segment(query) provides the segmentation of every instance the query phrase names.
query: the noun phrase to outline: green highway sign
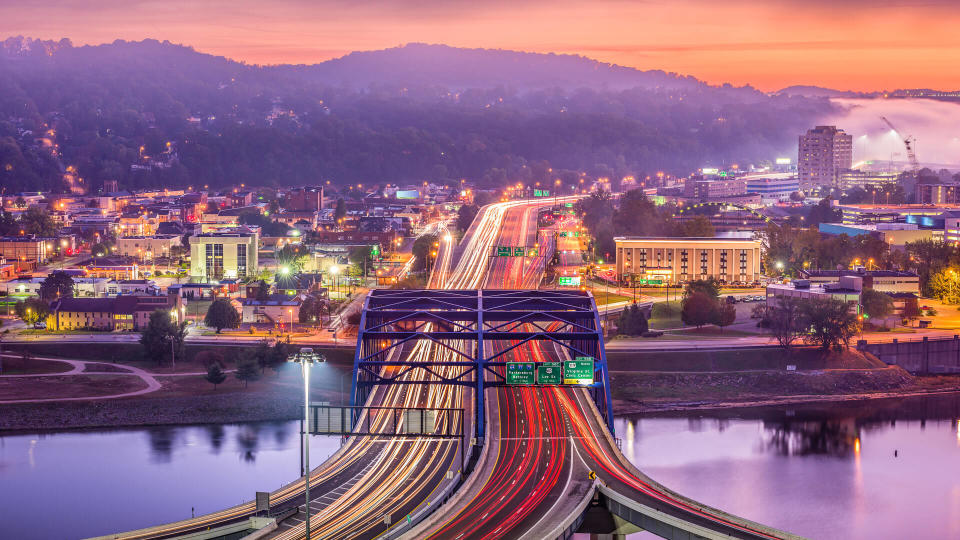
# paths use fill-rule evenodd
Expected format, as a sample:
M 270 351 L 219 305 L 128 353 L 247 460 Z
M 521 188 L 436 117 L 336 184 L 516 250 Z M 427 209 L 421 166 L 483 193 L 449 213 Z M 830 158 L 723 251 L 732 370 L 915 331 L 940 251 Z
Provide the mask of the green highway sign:
M 512 250 L 510 246 L 497 246 L 496 253 L 497 257 L 504 256 L 508 257 L 512 255 Z
M 580 286 L 580 276 L 560 276 L 558 282 L 560 286 Z
M 663 283 L 662 280 L 658 279 L 638 279 L 637 278 L 636 283 L 640 285 L 660 285 Z
M 573 203 L 571 202 L 566 202 L 565 205 L 566 208 L 571 208 L 573 207 Z
M 506 362 L 506 384 L 511 385 L 531 385 L 535 384 L 534 376 L 535 372 L 535 362 Z
M 562 363 L 546 362 L 538 364 L 536 374 L 537 384 L 544 385 L 557 385 L 562 384 Z
M 513 255 L 517 257 L 523 257 L 526 250 L 522 247 L 516 247 L 515 246 Z
M 534 197 L 548 197 L 551 195 L 550 194 L 549 190 L 543 190 L 535 189 L 534 192 Z
M 563 384 L 584 385 L 594 384 L 594 361 L 592 357 L 577 357 L 571 361 L 565 361 L 563 364 Z
M 580 232 L 578 231 L 561 231 L 560 234 L 561 237 L 580 237 Z
M 537 247 L 532 247 L 534 248 L 528 248 L 526 253 L 528 257 L 534 257 L 538 256 L 539 252 Z

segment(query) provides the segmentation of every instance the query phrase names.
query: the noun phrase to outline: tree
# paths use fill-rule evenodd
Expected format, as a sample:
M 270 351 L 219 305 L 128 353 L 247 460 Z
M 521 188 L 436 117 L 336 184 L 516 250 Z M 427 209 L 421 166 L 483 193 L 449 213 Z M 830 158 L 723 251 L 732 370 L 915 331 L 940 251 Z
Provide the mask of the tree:
M 199 351 L 194 357 L 194 361 L 205 368 L 209 368 L 212 364 L 216 364 L 222 366 L 224 362 L 224 357 L 220 352 L 214 349 Z
M 465 232 L 467 231 L 478 213 L 479 209 L 478 205 L 468 205 L 464 204 L 459 209 L 456 224 L 458 230 Z
M 235 375 L 238 379 L 244 382 L 244 388 L 247 388 L 249 382 L 254 382 L 260 378 L 260 373 L 258 370 L 258 363 L 256 357 L 252 354 L 250 349 L 246 349 L 240 356 L 238 360 Z
M 141 333 L 140 343 L 144 349 L 145 356 L 154 361 L 159 365 L 173 353 L 174 357 L 183 357 L 184 340 L 186 332 L 186 322 L 178 323 L 174 320 L 169 311 L 159 309 L 152 312 L 147 325 Z
M 55 271 L 50 274 L 44 279 L 39 288 L 39 298 L 50 301 L 63 297 L 73 297 L 74 293 L 74 281 L 66 272 L 60 271 Z
M 737 313 L 735 305 L 725 301 L 718 301 L 718 315 L 715 324 L 722 329 L 722 328 L 730 325 L 735 322 Z
M 930 278 L 928 284 L 928 288 L 931 296 L 949 304 L 956 304 L 960 303 L 960 276 L 954 268 L 945 268 L 933 274 Z
M 37 207 L 31 207 L 24 212 L 20 219 L 20 228 L 24 230 L 26 234 L 30 234 L 45 237 L 52 237 L 57 235 L 59 230 L 58 226 L 51 217 L 48 212 Z
M 707 217 L 702 215 L 698 215 L 682 224 L 681 229 L 681 235 L 685 237 L 714 237 L 716 233 L 713 225 Z
M 346 205 L 344 199 L 338 198 L 335 208 L 334 213 L 334 222 L 338 224 L 345 218 L 347 213 L 346 209 Z
M 648 330 L 648 322 L 642 310 L 635 303 L 626 307 L 621 314 L 620 320 L 618 326 L 618 333 L 622 335 L 635 336 L 645 334 Z
M 684 291 L 684 296 L 687 297 L 699 291 L 715 301 L 719 297 L 720 291 L 720 286 L 718 281 L 712 277 L 705 280 L 695 280 L 688 283 Z
M 299 322 L 306 324 L 312 324 L 322 320 L 322 315 L 325 310 L 327 305 L 327 301 L 314 295 L 306 297 L 300 306 L 299 315 Z
M 427 267 L 427 263 L 431 258 L 431 253 L 434 248 L 434 244 L 438 241 L 439 237 L 435 235 L 424 235 L 417 238 L 414 243 L 412 249 L 412 253 L 415 258 L 414 265 L 414 270 L 425 270 Z
M 685 298 L 682 303 L 681 320 L 686 324 L 695 326 L 699 328 L 706 324 L 710 324 L 715 323 L 718 319 L 719 313 L 718 304 L 715 299 L 700 291 L 696 291 Z
M 204 377 L 207 381 L 214 385 L 214 389 L 216 390 L 217 385 L 223 383 L 226 379 L 226 374 L 222 370 L 219 364 L 214 362 L 210 364 Z
M 830 198 L 824 198 L 819 201 L 819 203 L 811 207 L 806 222 L 809 227 L 816 227 L 821 223 L 827 222 L 830 223 L 839 221 L 841 216 L 840 210 L 832 207 Z
M 912 319 L 916 318 L 920 316 L 920 311 L 918 299 L 914 296 L 905 299 L 904 305 L 903 316 L 908 319 Z
M 849 341 L 859 329 L 859 323 L 857 315 L 853 313 L 849 302 L 835 298 L 812 298 L 801 301 L 800 308 L 803 325 L 809 331 L 803 336 L 806 342 L 817 345 L 824 350 L 832 349 L 840 351 L 849 346 Z
M 270 296 L 270 286 L 263 280 L 259 280 L 257 284 L 255 299 L 259 301 L 264 301 L 269 300 Z
M 215 328 L 218 335 L 223 328 L 234 328 L 239 327 L 241 320 L 240 315 L 234 307 L 229 299 L 221 298 L 213 301 L 207 311 L 204 321 L 205 325 Z
M 288 275 L 292 275 L 300 272 L 307 258 L 307 249 L 301 244 L 285 244 L 276 254 L 276 259 L 279 265 L 287 268 Z
M 762 316 L 782 348 L 789 350 L 794 342 L 798 339 L 803 332 L 803 323 L 801 317 L 801 299 L 790 296 L 776 296 L 774 304 L 769 305 Z
M 872 289 L 863 289 L 861 296 L 861 304 L 865 312 L 871 319 L 878 319 L 888 316 L 893 310 L 893 300 L 888 294 Z
M 50 313 L 50 307 L 47 302 L 35 297 L 31 297 L 19 302 L 15 306 L 15 314 L 28 325 L 34 326 L 39 322 L 46 319 Z

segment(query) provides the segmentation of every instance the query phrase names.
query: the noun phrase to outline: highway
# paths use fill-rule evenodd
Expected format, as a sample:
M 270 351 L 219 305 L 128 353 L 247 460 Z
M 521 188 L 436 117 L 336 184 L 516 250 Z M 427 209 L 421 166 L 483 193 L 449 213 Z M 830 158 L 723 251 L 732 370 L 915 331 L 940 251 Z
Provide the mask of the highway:
M 589 471 L 595 472 L 600 481 L 616 491 L 659 511 L 733 538 L 780 538 L 789 536 L 775 531 L 771 536 L 765 527 L 702 506 L 662 487 L 643 475 L 621 455 L 585 390 L 567 387 L 494 387 L 487 392 L 496 393 L 496 400 L 488 400 L 496 410 L 488 414 L 488 444 L 493 457 L 468 479 L 457 498 L 407 534 L 403 538 L 554 538 L 560 531 L 555 528 L 575 516 L 575 510 L 593 491 Z M 544 269 L 535 261 L 498 257 L 492 265 L 486 283 L 486 288 L 536 288 Z M 521 245 L 535 241 L 537 235 L 536 218 L 528 207 L 509 210 L 498 244 L 503 245 Z M 565 357 L 559 346 L 534 343 L 513 350 L 508 360 L 557 360 Z M 545 249 L 541 256 L 548 258 L 552 255 Z

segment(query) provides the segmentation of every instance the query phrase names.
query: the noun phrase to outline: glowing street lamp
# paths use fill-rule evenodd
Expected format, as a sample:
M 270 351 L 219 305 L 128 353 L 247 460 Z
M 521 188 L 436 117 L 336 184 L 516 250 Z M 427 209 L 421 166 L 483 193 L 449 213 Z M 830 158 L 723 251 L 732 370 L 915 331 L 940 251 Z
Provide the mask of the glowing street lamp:
M 304 431 L 303 446 L 305 489 L 305 526 L 306 538 L 310 539 L 310 510 L 309 506 L 310 500 L 309 493 L 310 471 L 309 463 L 310 405 L 309 391 L 310 387 L 310 367 L 316 363 L 322 363 L 326 361 L 325 356 L 321 353 L 315 353 L 312 348 L 304 347 L 295 354 L 289 357 L 288 361 L 301 364 L 304 381 Z

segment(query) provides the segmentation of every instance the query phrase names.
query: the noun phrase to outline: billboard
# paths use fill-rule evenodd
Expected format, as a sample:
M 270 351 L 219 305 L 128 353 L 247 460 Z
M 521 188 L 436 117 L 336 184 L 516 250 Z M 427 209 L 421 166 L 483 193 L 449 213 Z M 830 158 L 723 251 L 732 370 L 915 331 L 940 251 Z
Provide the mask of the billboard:
M 396 193 L 396 199 L 418 199 L 420 196 L 420 192 L 417 190 L 398 190 Z

